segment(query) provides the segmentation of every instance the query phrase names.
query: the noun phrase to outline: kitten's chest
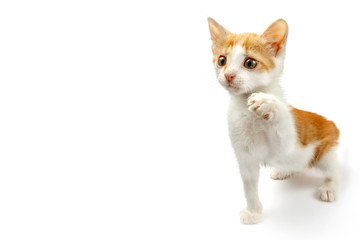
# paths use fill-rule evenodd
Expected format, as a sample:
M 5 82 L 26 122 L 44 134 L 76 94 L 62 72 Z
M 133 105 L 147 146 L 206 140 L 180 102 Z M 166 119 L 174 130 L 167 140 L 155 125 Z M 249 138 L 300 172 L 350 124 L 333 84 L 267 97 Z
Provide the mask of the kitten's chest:
M 228 121 L 230 134 L 231 134 L 237 137 L 247 139 L 252 139 L 256 140 L 257 138 L 264 139 L 266 136 L 266 128 L 264 125 L 263 121 L 246 109 L 246 111 L 243 111 L 230 109 L 229 112 L 228 117 Z
M 231 103 L 229 107 L 228 117 L 229 133 L 232 143 L 234 147 L 243 149 L 243 150 L 252 152 L 255 151 L 268 151 L 268 148 L 271 144 L 268 137 L 268 127 L 264 121 L 248 110 L 246 106 L 237 106 Z

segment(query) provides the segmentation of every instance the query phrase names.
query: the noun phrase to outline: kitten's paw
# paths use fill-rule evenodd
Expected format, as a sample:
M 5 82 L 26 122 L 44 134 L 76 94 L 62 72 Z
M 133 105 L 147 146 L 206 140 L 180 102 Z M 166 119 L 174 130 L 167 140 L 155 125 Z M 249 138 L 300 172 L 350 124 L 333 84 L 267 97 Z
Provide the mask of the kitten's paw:
M 260 93 L 252 93 L 248 99 L 248 107 L 249 111 L 256 113 L 258 116 L 267 121 L 271 121 L 275 119 L 276 117 L 276 113 L 278 108 L 277 105 L 277 99 L 271 95 L 260 92 Z
M 240 218 L 242 223 L 245 224 L 254 224 L 258 223 L 261 219 L 261 212 L 251 212 L 251 211 L 247 209 L 243 209 L 240 213 Z
M 274 180 L 283 180 L 291 177 L 291 174 L 282 172 L 279 172 L 275 170 L 273 170 L 270 175 L 270 177 Z
M 336 197 L 337 191 L 335 187 L 327 184 L 325 184 L 319 188 L 318 193 L 319 198 L 323 201 L 330 202 L 332 202 L 336 200 Z

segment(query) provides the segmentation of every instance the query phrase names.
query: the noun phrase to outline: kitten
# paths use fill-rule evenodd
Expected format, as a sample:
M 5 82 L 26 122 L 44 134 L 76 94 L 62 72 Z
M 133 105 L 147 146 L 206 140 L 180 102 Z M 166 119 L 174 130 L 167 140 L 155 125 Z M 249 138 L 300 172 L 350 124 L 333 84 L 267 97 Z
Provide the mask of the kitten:
M 335 200 L 338 187 L 338 177 L 336 159 L 336 147 L 338 143 L 339 131 L 334 123 L 317 114 L 297 109 L 288 104 L 279 83 L 279 79 L 283 69 L 288 31 L 288 25 L 282 18 L 273 23 L 260 35 L 252 33 L 235 34 L 230 32 L 210 17 L 208 20 L 212 41 L 213 61 L 219 83 L 230 93 L 231 98 L 228 115 L 229 135 L 240 167 L 240 171 L 243 183 L 247 206 L 240 214 L 242 223 L 253 224 L 260 221 L 262 209 L 258 194 L 259 165 L 270 166 L 274 169 L 270 177 L 278 180 L 288 178 L 293 174 L 307 168 L 315 167 L 321 170 L 327 179 L 317 192 L 321 200 L 330 202 Z

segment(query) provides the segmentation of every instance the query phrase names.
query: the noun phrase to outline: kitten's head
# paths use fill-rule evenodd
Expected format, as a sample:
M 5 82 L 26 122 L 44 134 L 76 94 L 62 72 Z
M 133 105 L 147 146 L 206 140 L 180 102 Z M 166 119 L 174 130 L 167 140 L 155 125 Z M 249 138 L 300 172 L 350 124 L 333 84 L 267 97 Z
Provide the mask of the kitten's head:
M 208 19 L 212 42 L 213 61 L 219 82 L 232 94 L 237 95 L 254 92 L 267 87 L 277 80 L 282 71 L 285 52 L 285 48 L 288 31 L 288 26 L 284 19 L 280 19 L 273 23 L 260 35 L 253 33 L 249 33 L 235 34 L 230 32 L 211 18 Z

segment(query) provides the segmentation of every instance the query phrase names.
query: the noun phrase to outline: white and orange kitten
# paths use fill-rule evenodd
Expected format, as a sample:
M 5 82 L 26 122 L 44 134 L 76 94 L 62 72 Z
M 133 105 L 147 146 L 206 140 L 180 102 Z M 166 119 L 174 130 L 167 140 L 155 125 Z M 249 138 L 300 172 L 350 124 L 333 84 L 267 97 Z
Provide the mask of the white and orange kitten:
M 326 178 L 324 183 L 318 191 L 320 200 L 331 202 L 335 200 L 338 187 L 338 175 L 336 159 L 336 148 L 338 143 L 339 131 L 334 123 L 317 114 L 297 109 L 288 104 L 278 81 L 283 69 L 288 31 L 288 25 L 282 18 L 273 23 L 260 35 L 252 33 L 235 34 L 230 32 L 210 17 L 208 20 L 212 41 L 213 61 L 219 83 L 230 93 L 231 98 L 228 115 L 229 135 L 240 167 L 240 171 L 243 183 L 247 206 L 240 214 L 242 223 L 253 224 L 259 222 L 261 218 L 262 208 L 258 195 L 259 166 L 264 165 L 274 168 L 270 178 L 277 179 L 284 179 L 307 168 L 315 167 L 321 170 Z

